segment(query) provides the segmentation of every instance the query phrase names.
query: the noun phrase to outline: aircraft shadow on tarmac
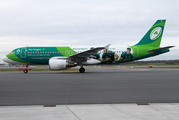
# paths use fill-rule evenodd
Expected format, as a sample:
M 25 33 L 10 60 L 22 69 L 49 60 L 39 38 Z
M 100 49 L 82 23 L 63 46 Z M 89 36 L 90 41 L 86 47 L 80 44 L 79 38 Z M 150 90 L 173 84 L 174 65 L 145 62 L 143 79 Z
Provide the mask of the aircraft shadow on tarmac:
M 143 71 L 137 70 L 138 71 L 134 70 L 123 70 L 125 71 L 121 70 L 116 70 L 118 71 L 112 70 L 102 70 L 104 71 L 94 70 L 95 71 L 88 70 L 90 71 L 86 71 L 85 73 L 80 73 L 77 71 L 32 71 L 27 74 L 77 74 L 81 75 L 85 74 L 83 75 L 88 74 L 100 74 L 98 73 L 102 74 L 100 73 L 105 74 L 111 74 L 109 73 L 117 74 L 121 74 L 126 73 L 124 74 L 128 73 L 126 74 L 135 73 L 139 73 L 143 72 L 143 73 L 151 71 L 150 72 L 150 73 L 154 73 L 157 71 L 145 70 L 141 70 Z M 16 72 L 16 73 L 23 74 L 25 73 Z

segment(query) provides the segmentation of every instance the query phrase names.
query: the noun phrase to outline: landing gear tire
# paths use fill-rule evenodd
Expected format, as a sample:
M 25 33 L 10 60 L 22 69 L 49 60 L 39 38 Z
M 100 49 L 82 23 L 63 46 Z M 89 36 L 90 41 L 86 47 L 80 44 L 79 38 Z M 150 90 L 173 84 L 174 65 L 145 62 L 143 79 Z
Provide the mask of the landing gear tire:
M 85 71 L 85 69 L 84 68 L 80 68 L 79 71 L 80 73 L 84 73 Z
M 24 74 L 28 73 L 28 63 L 26 66 L 26 69 L 22 72 L 26 73 Z
M 29 72 L 28 71 L 26 68 L 24 71 L 25 74 Z

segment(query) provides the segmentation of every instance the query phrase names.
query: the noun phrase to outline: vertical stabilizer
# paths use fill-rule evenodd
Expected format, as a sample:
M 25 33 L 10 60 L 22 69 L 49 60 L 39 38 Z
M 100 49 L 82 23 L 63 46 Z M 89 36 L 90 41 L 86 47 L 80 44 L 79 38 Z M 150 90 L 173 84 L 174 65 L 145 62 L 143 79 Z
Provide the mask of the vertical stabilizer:
M 159 47 L 160 45 L 163 33 L 166 20 L 157 20 L 155 23 L 148 31 L 143 37 L 136 45 L 145 45 L 149 47 L 149 46 L 152 47 Z

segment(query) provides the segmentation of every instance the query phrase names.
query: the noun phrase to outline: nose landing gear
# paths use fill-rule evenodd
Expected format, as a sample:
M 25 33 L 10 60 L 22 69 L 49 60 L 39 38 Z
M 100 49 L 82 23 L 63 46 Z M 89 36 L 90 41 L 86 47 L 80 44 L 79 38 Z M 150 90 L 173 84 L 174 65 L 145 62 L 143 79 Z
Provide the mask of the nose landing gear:
M 28 74 L 28 70 L 26 68 L 23 72 L 26 74 L 27 72 Z
M 24 74 L 28 73 L 28 63 L 26 66 L 26 69 L 22 72 L 26 73 Z

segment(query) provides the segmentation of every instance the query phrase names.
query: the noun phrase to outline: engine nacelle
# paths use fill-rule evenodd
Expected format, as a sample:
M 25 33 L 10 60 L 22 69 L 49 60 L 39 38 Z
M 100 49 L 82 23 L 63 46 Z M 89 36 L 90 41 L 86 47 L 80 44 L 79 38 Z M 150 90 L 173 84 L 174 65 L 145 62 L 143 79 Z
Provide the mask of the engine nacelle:
M 67 68 L 68 67 L 74 67 L 77 65 L 68 63 L 68 61 L 67 60 L 59 59 L 51 58 L 49 61 L 49 68 L 52 70 L 62 70 Z

